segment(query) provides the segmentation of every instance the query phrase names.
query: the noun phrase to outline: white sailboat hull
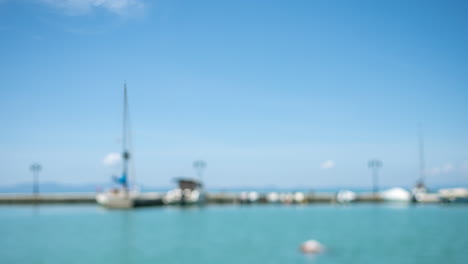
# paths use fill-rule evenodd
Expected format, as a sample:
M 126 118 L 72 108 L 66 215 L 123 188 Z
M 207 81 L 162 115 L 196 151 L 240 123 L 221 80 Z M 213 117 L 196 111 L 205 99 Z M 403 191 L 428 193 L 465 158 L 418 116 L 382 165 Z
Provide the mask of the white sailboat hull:
M 124 209 L 133 208 L 134 206 L 134 198 L 130 195 L 127 193 L 121 193 L 105 192 L 103 193 L 97 194 L 96 199 L 97 203 L 103 206 L 107 208 L 118 209 Z

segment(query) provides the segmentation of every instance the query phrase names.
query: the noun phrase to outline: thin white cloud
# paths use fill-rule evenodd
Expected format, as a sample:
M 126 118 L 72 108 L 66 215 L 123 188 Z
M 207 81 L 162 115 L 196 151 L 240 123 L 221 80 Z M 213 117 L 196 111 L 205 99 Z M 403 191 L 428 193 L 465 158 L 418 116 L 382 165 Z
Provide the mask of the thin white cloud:
M 443 173 L 447 173 L 452 172 L 455 168 L 453 164 L 448 163 L 441 167 L 441 172 Z
M 117 164 L 120 163 L 121 159 L 121 154 L 119 153 L 110 153 L 106 155 L 102 162 L 103 162 L 104 165 L 108 166 L 112 166 Z
M 335 162 L 332 160 L 328 160 L 326 161 L 321 164 L 321 168 L 324 169 L 331 169 L 335 167 Z
M 450 163 L 445 163 L 447 164 L 437 167 L 431 168 L 428 172 L 429 175 L 438 175 L 450 173 L 456 170 L 454 165 Z
M 36 0 L 52 7 L 57 8 L 63 11 L 69 15 L 83 15 L 87 14 L 91 12 L 95 9 L 102 9 L 115 14 L 122 16 L 126 16 L 134 14 L 139 13 L 145 8 L 145 4 L 143 0 Z

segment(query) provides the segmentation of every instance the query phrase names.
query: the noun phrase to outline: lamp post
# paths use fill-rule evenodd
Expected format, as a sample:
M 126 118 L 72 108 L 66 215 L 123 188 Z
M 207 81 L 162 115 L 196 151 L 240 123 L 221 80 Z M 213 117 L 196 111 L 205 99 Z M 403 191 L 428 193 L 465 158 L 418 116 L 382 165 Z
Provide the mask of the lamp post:
M 32 171 L 33 175 L 33 193 L 35 197 L 37 197 L 39 193 L 39 173 L 42 169 L 42 167 L 40 164 L 36 163 L 35 163 L 30 166 L 30 170 Z
M 382 167 L 382 163 L 380 160 L 376 159 L 373 159 L 368 162 L 368 167 L 372 170 L 373 186 L 373 193 L 374 197 L 376 197 L 378 190 L 378 172 L 381 167 Z

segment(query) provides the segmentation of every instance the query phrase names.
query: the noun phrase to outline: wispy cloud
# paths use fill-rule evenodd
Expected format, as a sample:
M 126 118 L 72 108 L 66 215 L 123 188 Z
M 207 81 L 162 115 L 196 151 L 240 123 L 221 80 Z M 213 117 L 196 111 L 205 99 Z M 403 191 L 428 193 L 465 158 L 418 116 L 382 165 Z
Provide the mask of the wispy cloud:
M 112 166 L 117 164 L 120 163 L 121 159 L 121 154 L 119 153 L 110 153 L 106 155 L 102 162 L 103 162 L 104 165 L 108 166 Z
M 446 163 L 444 165 L 432 168 L 427 172 L 430 175 L 438 175 L 450 173 L 454 171 L 455 171 L 456 167 L 451 163 Z
M 331 169 L 335 167 L 335 162 L 332 160 L 326 160 L 328 161 L 324 161 L 321 165 L 321 168 L 324 169 Z
M 95 9 L 102 9 L 114 14 L 121 16 L 127 16 L 136 14 L 142 12 L 146 6 L 143 0 L 36 0 L 42 3 L 61 10 L 69 15 L 85 15 L 91 13 Z

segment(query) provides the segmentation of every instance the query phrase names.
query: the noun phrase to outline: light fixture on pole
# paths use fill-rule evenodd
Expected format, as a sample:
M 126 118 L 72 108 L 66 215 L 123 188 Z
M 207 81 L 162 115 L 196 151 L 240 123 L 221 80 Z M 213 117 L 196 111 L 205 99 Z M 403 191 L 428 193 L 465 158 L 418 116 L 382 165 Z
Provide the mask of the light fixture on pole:
M 35 163 L 30 166 L 30 170 L 32 171 L 33 175 L 33 195 L 37 197 L 39 193 L 39 173 L 42 169 L 42 167 L 40 164 L 36 163 Z
M 382 167 L 382 163 L 380 160 L 376 159 L 373 159 L 368 162 L 368 167 L 372 170 L 373 184 L 373 193 L 374 197 L 376 197 L 378 190 L 378 172 L 381 167 Z
M 206 167 L 206 162 L 205 162 L 201 160 L 198 160 L 193 163 L 193 166 L 197 173 L 198 178 L 201 180 L 202 180 L 202 175 Z

